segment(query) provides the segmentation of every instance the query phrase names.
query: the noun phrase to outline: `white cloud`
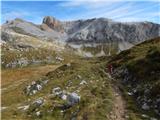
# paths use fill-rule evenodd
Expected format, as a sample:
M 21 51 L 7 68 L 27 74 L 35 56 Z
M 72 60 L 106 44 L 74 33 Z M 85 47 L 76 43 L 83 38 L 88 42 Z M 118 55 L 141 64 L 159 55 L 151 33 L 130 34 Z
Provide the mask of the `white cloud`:
M 96 17 L 96 18 L 100 17 L 104 17 L 112 19 L 118 21 L 143 21 L 152 19 L 156 19 L 151 17 L 160 17 L 160 15 L 159 11 L 153 13 L 153 11 L 150 11 L 150 9 L 157 8 L 158 4 L 157 4 L 150 6 L 145 6 L 141 5 L 137 7 L 138 4 L 136 3 L 135 5 L 135 1 L 133 2 L 128 2 L 132 0 L 127 0 L 127 2 L 125 2 L 121 0 L 101 0 L 94 0 L 90 1 L 90 0 L 86 2 L 87 1 L 81 0 L 77 0 L 79 1 L 71 1 L 62 3 L 62 7 L 64 4 L 64 7 L 71 7 L 69 8 L 76 7 L 81 7 L 86 8 L 86 12 L 80 13 L 75 14 L 77 15 L 72 16 L 72 19 L 85 19 L 92 18 Z M 148 0 L 149 1 L 157 1 L 155 0 Z M 147 0 L 145 0 L 146 2 Z
M 121 0 L 78 0 L 72 1 L 74 0 L 70 1 L 67 1 L 59 3 L 59 7 L 63 7 L 68 10 L 70 9 L 70 12 L 74 13 L 70 15 L 69 12 L 63 17 L 61 18 L 64 20 L 68 20 L 85 19 L 99 17 L 103 17 L 108 18 L 119 21 L 142 21 L 147 20 L 154 19 L 157 17 L 160 17 L 160 12 L 158 11 L 154 12 L 149 10 L 151 8 L 159 6 L 155 4 L 154 6 L 142 6 L 140 5 L 137 9 L 137 3 L 135 4 L 134 5 L 135 1 L 133 2 L 128 2 L 133 0 L 127 0 L 126 2 Z M 35 11 L 31 13 L 27 13 L 27 11 L 20 11 L 20 13 L 17 9 L 17 11 L 13 11 L 5 13 L 2 14 L 2 19 L 6 20 L 10 20 L 16 18 L 30 18 L 29 20 L 34 22 L 36 23 L 40 23 L 42 18 L 42 17 L 37 18 L 38 14 L 40 17 L 40 14 L 36 11 Z M 85 10 L 85 12 L 81 12 L 81 8 L 82 9 Z M 155 0 L 145 0 L 146 1 L 157 1 Z M 75 13 L 74 9 L 77 10 Z M 143 0 L 141 0 L 141 1 L 145 1 Z M 155 18 L 151 18 L 153 17 L 155 17 Z M 147 9 L 147 13 L 146 11 Z
M 124 15 L 127 14 L 132 7 L 132 3 L 128 3 L 124 5 L 125 4 L 118 4 L 120 3 L 114 4 L 110 4 L 112 3 L 107 4 L 101 3 L 101 6 L 99 3 L 99 6 L 95 7 L 89 7 L 87 6 L 86 10 L 87 9 L 85 13 L 80 13 L 77 15 L 73 16 L 72 20 L 73 19 L 77 19 L 82 18 L 86 19 L 88 18 L 92 18 L 97 17 L 95 18 L 101 17 L 112 18 L 120 15 Z
M 60 6 L 65 7 L 71 7 L 84 6 L 90 8 L 96 8 L 101 7 L 112 4 L 113 2 L 117 2 L 115 0 L 111 1 L 105 0 L 87 0 L 89 1 L 83 0 L 76 0 L 74 1 L 67 1 L 60 4 Z

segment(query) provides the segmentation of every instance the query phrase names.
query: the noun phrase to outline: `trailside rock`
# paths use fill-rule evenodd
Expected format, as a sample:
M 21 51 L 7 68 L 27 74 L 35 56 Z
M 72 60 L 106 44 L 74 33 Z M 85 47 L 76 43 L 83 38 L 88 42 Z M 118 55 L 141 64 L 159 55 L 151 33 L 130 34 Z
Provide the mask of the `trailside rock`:
M 68 94 L 67 99 L 67 104 L 71 106 L 75 105 L 75 104 L 80 102 L 80 97 L 77 93 L 73 92 L 73 93 Z
M 150 108 L 145 102 L 142 106 L 142 109 L 145 110 L 149 110 Z

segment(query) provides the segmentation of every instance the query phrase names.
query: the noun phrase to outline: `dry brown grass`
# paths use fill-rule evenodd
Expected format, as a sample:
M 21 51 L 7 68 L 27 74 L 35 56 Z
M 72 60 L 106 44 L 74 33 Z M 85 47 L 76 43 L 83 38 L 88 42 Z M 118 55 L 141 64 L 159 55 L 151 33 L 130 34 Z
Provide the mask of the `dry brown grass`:
M 2 88 L 2 106 L 13 106 L 11 105 L 23 102 L 24 99 L 25 101 L 25 96 L 23 95 L 23 91 L 24 87 L 32 81 L 34 81 L 44 76 L 46 73 L 55 69 L 59 66 L 57 65 L 47 65 L 43 66 L 37 66 L 22 68 L 10 69 L 2 70 Z
M 30 79 L 39 78 L 39 77 L 44 75 L 50 71 L 55 69 L 59 66 L 57 65 L 46 65 L 44 66 L 37 66 L 24 68 L 10 69 L 2 70 L 1 73 L 2 80 L 1 82 L 2 88 L 5 86 L 7 86 L 11 84 L 14 85 L 12 84 L 19 82 L 17 81 L 22 81 L 28 79 L 28 80 Z

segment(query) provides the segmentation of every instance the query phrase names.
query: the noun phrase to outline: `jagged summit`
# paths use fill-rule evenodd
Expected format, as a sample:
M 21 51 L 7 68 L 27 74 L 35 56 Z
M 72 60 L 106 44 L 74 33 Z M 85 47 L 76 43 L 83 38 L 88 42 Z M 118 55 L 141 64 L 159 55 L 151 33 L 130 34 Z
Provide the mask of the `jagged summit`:
M 42 23 L 46 24 L 56 22 L 61 22 L 54 17 L 50 16 L 46 16 L 43 18 L 43 22 Z
M 42 27 L 45 31 L 44 24 L 48 26 L 50 28 L 56 31 L 60 32 L 64 32 L 64 29 L 60 21 L 53 17 L 49 16 L 46 16 L 43 18 Z

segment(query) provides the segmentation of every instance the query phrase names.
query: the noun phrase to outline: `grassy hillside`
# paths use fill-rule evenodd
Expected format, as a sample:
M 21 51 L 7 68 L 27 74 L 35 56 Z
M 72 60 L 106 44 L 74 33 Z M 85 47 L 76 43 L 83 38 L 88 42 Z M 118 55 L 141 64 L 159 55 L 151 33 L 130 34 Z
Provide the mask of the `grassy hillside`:
M 126 94 L 126 98 L 128 101 L 128 107 L 130 107 L 130 109 L 134 111 L 138 111 L 144 114 L 147 114 L 149 120 L 149 116 L 152 117 L 156 117 L 158 118 L 160 114 L 160 85 L 160 37 L 147 41 L 135 46 L 131 49 L 122 52 L 116 56 L 115 56 L 111 59 L 109 63 L 114 65 L 114 72 L 113 76 L 117 79 L 119 79 L 123 86 L 124 90 L 127 95 Z
M 65 65 L 59 66 L 57 69 L 54 65 L 46 67 L 44 65 L 43 70 L 41 67 L 25 68 L 18 69 L 18 68 L 13 69 L 9 69 L 2 72 L 2 90 L 3 88 L 2 95 L 2 107 L 7 107 L 2 112 L 2 119 L 6 120 L 11 119 L 21 119 L 28 120 L 35 119 L 48 120 L 53 119 L 61 120 L 63 119 L 68 120 L 75 117 L 79 120 L 85 119 L 94 120 L 100 119 L 103 120 L 111 120 L 107 117 L 112 109 L 114 97 L 112 93 L 112 89 L 109 80 L 105 76 L 101 70 L 103 68 L 102 63 L 100 64 L 97 60 L 93 60 L 75 59 L 69 66 Z M 58 87 L 68 92 L 76 92 L 81 98 L 79 103 L 69 108 L 64 110 L 61 106 L 65 105 L 66 101 L 59 98 L 59 97 L 52 95 L 52 89 Z M 38 80 L 49 80 L 47 84 L 43 88 L 42 90 L 31 96 L 27 96 L 23 91 L 25 87 L 33 81 L 37 81 Z M 44 105 L 35 108 L 32 103 L 41 97 L 44 101 Z M 29 104 L 30 107 L 26 110 L 21 109 L 19 108 Z M 41 111 L 41 115 L 39 116 L 36 115 L 37 111 Z M 14 78 L 12 75 L 13 73 L 17 75 Z M 20 77 L 18 74 L 20 74 L 25 77 Z M 14 81 L 11 87 L 11 81 Z M 85 81 L 84 85 L 81 81 Z M 6 84 L 4 80 L 8 82 Z M 27 77 L 24 76 L 27 75 Z

